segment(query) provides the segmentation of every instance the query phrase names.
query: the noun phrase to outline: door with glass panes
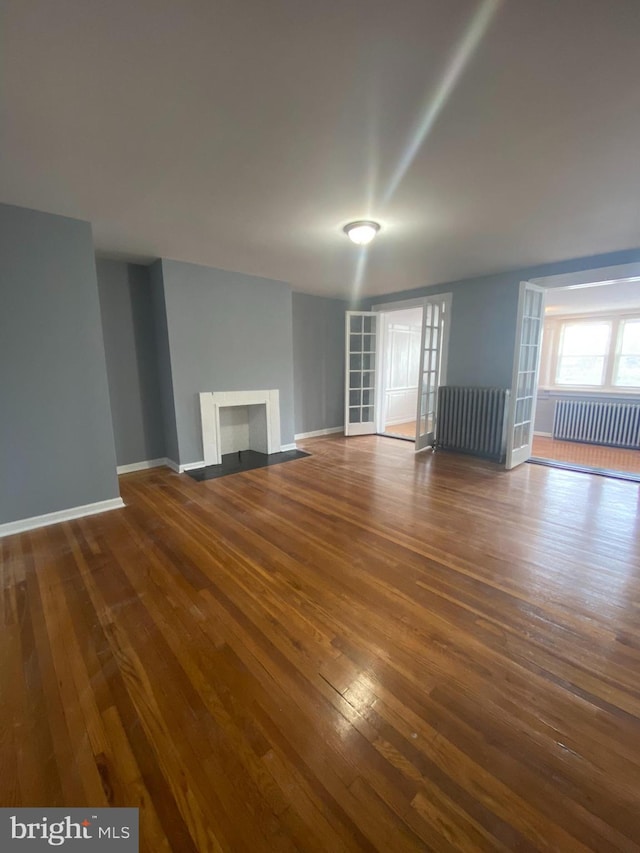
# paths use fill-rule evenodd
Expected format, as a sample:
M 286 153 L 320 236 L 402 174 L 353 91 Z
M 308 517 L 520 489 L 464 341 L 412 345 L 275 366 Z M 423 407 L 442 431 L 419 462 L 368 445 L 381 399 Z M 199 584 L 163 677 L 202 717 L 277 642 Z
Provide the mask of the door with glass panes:
M 358 312 L 350 311 L 346 313 L 345 416 L 345 436 L 375 433 L 376 380 L 377 376 L 377 344 L 379 317 L 375 312 Z
M 506 469 L 512 469 L 531 458 L 541 345 L 542 331 L 544 316 L 545 289 L 530 282 L 521 282 L 520 287 L 516 332 L 516 340 L 507 435 Z
M 371 434 L 377 432 L 377 421 L 383 420 L 377 404 L 377 395 L 380 389 L 379 363 L 381 326 L 382 320 L 379 312 L 351 312 L 346 312 L 345 418 L 345 436 Z M 446 381 L 449 327 L 451 312 L 451 293 L 424 298 L 421 342 L 422 358 L 417 379 L 419 386 L 416 431 L 416 452 L 433 444 L 436 424 L 437 388 Z
M 426 298 L 423 310 L 423 321 L 421 341 L 421 356 L 419 384 L 418 388 L 416 442 L 415 447 L 416 453 L 434 445 L 436 433 L 438 387 L 446 382 L 445 376 L 449 310 L 450 306 L 450 294 Z

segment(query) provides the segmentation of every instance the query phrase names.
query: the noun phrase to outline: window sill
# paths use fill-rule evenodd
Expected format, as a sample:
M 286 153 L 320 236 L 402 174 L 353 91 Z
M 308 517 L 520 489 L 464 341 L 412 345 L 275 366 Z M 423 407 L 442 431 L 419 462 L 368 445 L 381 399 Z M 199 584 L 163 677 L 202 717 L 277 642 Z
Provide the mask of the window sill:
M 640 398 L 640 389 L 624 390 L 619 389 L 601 388 L 594 389 L 593 386 L 582 387 L 582 388 L 574 386 L 569 387 L 559 386 L 539 386 L 538 393 L 543 393 L 547 396 L 573 396 L 584 397 L 588 396 L 599 397 L 617 397 L 637 399 Z

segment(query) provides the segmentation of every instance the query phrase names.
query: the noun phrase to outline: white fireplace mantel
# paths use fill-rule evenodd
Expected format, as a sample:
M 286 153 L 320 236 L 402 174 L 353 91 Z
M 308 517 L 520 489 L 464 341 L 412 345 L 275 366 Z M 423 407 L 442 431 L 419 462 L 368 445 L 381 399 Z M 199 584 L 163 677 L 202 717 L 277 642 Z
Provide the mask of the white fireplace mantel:
M 223 407 L 246 406 L 265 406 L 266 438 L 264 452 L 269 454 L 281 451 L 280 438 L 280 423 L 279 390 L 266 390 L 223 392 L 203 392 L 199 393 L 201 415 L 204 458 L 204 466 L 221 464 L 222 458 L 220 411 Z

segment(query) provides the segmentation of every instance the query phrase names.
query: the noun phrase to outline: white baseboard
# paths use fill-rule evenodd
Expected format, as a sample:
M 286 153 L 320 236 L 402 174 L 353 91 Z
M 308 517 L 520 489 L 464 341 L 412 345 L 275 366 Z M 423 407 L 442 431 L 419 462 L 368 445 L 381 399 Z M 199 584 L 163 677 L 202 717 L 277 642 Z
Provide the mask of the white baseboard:
M 183 473 L 188 471 L 197 469 L 205 467 L 205 462 L 204 460 L 193 463 L 189 463 L 182 465 L 178 465 L 178 473 Z
M 0 538 L 38 528 L 54 524 L 125 507 L 125 505 L 121 497 L 84 505 L 78 506 L 63 510 L 18 520 L 0 525 Z
M 202 461 L 180 465 L 173 460 L 168 458 L 159 458 L 154 460 L 150 460 L 123 466 L 118 466 L 117 473 L 122 474 L 164 466 L 179 474 L 192 470 L 204 467 L 206 462 Z
M 204 460 L 192 463 L 182 464 L 181 465 L 168 458 L 162 460 L 158 460 L 158 464 L 165 465 L 175 472 L 181 474 L 191 470 L 193 470 L 205 467 L 205 463 Z M 280 452 L 296 450 L 298 446 L 294 443 L 281 445 Z M 154 467 L 156 466 L 151 465 L 150 465 L 144 467 Z
M 117 466 L 117 473 L 118 475 L 165 466 L 167 465 L 167 459 L 163 457 L 155 459 L 142 461 L 140 462 Z
M 549 432 L 537 431 L 534 430 L 533 435 L 536 436 L 547 437 L 551 438 L 553 437 L 553 433 Z
M 183 464 L 179 464 L 168 458 L 158 458 L 116 467 L 118 475 L 160 467 L 167 467 L 176 473 L 182 474 L 188 471 L 205 467 L 204 460 L 192 463 Z M 328 434 L 334 432 L 341 432 L 343 427 L 327 430 L 323 430 L 298 436 L 295 438 Z M 283 445 L 281 445 L 280 452 L 296 450 L 297 446 L 295 442 Z
M 169 458 L 165 458 L 164 464 L 176 473 L 182 474 L 187 471 L 205 467 L 205 463 L 204 460 L 199 462 L 183 464 L 179 464 Z
M 342 433 L 344 430 L 344 426 L 337 427 L 317 430 L 298 434 L 297 433 L 294 437 L 296 440 L 301 439 L 317 437 L 328 435 L 336 433 Z

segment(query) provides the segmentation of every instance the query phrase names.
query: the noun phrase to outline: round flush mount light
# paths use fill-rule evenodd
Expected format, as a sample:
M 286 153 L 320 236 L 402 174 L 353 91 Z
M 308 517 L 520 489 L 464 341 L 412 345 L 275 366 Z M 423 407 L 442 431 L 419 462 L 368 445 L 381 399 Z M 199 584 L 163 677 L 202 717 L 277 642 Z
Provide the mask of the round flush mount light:
M 372 241 L 381 228 L 378 222 L 366 220 L 352 222 L 344 226 L 343 230 L 354 244 L 361 245 L 367 245 Z

